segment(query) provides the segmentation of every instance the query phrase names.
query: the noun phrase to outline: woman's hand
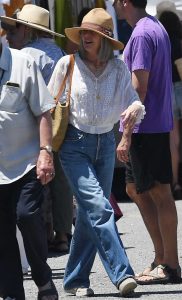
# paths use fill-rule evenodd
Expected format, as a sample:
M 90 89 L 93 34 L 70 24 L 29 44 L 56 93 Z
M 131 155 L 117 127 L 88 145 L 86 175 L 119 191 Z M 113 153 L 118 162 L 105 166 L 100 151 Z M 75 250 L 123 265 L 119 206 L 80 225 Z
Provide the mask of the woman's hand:
M 128 107 L 121 115 L 121 116 L 123 127 L 127 128 L 128 126 L 131 130 L 135 125 L 136 123 L 139 124 L 144 117 L 145 113 L 145 108 L 140 101 L 136 101 Z

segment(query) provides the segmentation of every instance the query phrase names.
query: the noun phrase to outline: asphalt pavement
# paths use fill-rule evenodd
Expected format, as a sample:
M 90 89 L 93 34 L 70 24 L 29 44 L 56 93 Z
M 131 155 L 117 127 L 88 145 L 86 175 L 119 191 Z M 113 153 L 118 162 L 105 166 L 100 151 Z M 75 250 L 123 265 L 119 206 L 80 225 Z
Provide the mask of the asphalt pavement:
M 125 247 L 132 266 L 133 266 L 135 272 L 140 272 L 153 261 L 154 254 L 152 244 L 137 208 L 132 202 L 128 202 L 119 204 L 123 212 L 123 216 L 117 223 L 118 229 Z M 90 278 L 91 280 L 91 286 L 95 292 L 95 296 L 91 299 L 118 299 L 120 296 L 115 286 L 110 281 L 102 265 L 98 256 L 97 255 Z M 154 299 L 161 300 L 178 300 L 182 299 L 182 284 L 175 285 L 169 284 L 167 285 L 161 285 L 139 286 L 136 289 L 134 295 L 129 299 L 156 300 Z M 64 293 L 62 285 L 64 272 L 68 256 L 69 255 L 62 255 L 49 254 L 48 262 L 53 272 L 53 280 L 58 290 L 60 299 L 74 299 L 75 297 Z M 33 300 L 37 299 L 37 289 L 31 277 L 31 271 L 25 277 L 24 284 L 27 300 Z M 176 202 L 179 220 L 178 229 L 178 243 L 180 264 L 182 267 L 182 200 Z

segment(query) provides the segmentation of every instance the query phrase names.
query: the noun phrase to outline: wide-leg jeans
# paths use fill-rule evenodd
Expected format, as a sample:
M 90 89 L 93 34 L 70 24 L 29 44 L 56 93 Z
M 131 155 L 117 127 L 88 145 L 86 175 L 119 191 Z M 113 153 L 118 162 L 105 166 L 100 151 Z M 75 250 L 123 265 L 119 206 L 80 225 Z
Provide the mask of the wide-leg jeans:
M 115 222 L 113 210 L 108 200 L 110 195 L 112 182 L 115 158 L 115 140 L 113 131 L 103 134 L 89 134 L 77 129 L 71 125 L 69 125 L 64 143 L 61 148 L 60 157 L 66 176 L 67 176 L 77 201 L 78 207 L 75 229 L 71 245 L 69 258 L 65 272 L 64 281 L 64 288 L 66 290 L 78 287 L 90 287 L 89 276 L 95 257 L 97 250 L 99 255 L 107 273 L 114 285 L 118 287 L 119 283 L 125 279 L 134 275 L 133 271 L 128 260 L 125 250 L 119 236 Z

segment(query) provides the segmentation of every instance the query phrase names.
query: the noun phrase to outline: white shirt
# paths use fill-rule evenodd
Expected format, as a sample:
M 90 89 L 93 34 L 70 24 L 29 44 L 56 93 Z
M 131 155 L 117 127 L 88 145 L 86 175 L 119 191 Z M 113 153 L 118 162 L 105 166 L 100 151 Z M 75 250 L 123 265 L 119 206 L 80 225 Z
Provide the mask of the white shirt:
M 69 123 L 70 123 L 77 128 L 85 132 L 95 134 L 102 134 L 110 131 L 120 118 L 121 113 L 132 103 L 139 100 L 139 98 L 132 86 L 131 81 L 131 76 L 125 64 L 119 59 L 115 58 L 110 60 L 102 74 L 97 78 L 84 63 L 77 53 L 75 56 L 75 63 L 72 81 L 70 105 L 70 118 Z M 57 96 L 60 85 L 63 80 L 65 74 L 69 63 L 69 56 L 65 56 L 59 60 L 55 68 L 48 86 L 50 93 L 55 97 Z M 68 89 L 68 83 L 66 90 L 61 97 L 60 101 L 65 103 L 66 96 Z M 141 113 L 141 119 L 143 116 Z
M 40 144 L 39 139 L 39 128 L 37 118 L 40 115 L 55 106 L 53 98 L 50 95 L 40 72 L 33 58 L 17 50 L 4 47 L 0 59 L 0 67 L 3 71 L 3 75 L 0 87 L 0 184 L 7 184 L 17 180 L 30 171 L 36 164 L 39 153 L 39 148 Z

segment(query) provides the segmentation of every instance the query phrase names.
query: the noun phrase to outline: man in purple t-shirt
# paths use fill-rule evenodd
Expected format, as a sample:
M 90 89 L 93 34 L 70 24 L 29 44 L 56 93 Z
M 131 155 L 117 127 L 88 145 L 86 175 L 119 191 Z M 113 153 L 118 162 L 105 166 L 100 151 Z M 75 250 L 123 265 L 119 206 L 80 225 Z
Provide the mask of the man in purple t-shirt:
M 142 284 L 161 283 L 177 283 L 181 282 L 181 271 L 179 265 L 177 245 L 177 216 L 175 204 L 171 191 L 170 184 L 172 180 L 172 171 L 169 138 L 169 133 L 173 126 L 171 98 L 172 89 L 170 49 L 170 44 L 168 36 L 162 25 L 153 17 L 147 14 L 145 9 L 148 0 L 115 0 L 114 5 L 118 18 L 123 16 L 133 28 L 133 32 L 124 52 L 124 59 L 128 67 L 131 72 L 133 85 L 139 95 L 142 102 L 144 102 L 146 110 L 146 115 L 139 128 L 138 133 L 133 133 L 130 150 L 129 161 L 126 165 L 126 184 L 127 192 L 130 197 L 138 206 L 145 224 L 154 244 L 155 256 L 153 263 L 141 273 L 136 276 L 138 283 Z M 117 149 L 117 156 L 122 161 L 121 150 L 123 145 L 119 145 Z

